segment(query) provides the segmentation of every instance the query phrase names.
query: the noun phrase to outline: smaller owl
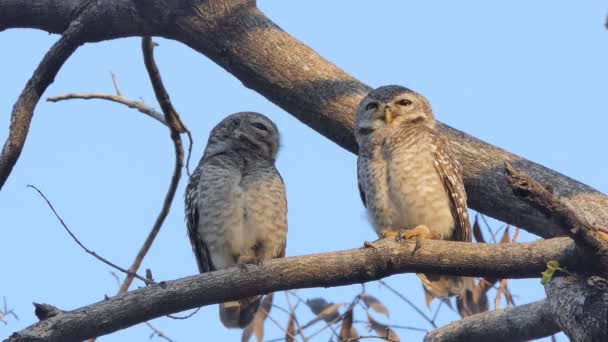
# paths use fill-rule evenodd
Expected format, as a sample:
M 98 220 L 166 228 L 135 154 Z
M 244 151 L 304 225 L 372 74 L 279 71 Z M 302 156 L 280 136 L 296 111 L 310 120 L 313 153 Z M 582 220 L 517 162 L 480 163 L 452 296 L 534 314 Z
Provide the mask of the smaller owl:
M 369 214 L 370 220 L 377 233 L 382 236 L 398 236 L 461 241 L 470 241 L 470 223 L 468 217 L 466 196 L 459 163 L 453 156 L 448 143 L 436 130 L 436 123 L 429 103 L 422 95 L 401 86 L 384 86 L 370 92 L 360 103 L 357 110 L 355 134 L 359 149 L 357 166 L 360 194 Z M 418 274 L 427 290 L 436 297 L 443 297 L 460 293 L 463 287 L 463 278 L 430 274 Z
M 227 117 L 212 129 L 203 157 L 190 179 L 185 194 L 186 221 L 190 240 L 200 273 L 209 272 L 238 264 L 257 263 L 270 259 L 284 257 L 286 244 L 287 222 L 287 207 L 284 183 L 274 164 L 279 146 L 279 133 L 275 124 L 263 114 L 248 112 L 240 112 Z M 228 328 L 243 328 L 251 322 L 260 304 L 261 295 L 221 304 L 219 310 L 221 322 Z

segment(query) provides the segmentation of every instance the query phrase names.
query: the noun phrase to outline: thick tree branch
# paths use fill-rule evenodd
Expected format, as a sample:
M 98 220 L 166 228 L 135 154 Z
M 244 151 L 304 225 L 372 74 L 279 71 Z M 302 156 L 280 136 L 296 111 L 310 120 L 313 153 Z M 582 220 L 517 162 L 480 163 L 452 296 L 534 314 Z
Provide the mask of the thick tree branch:
M 590 251 L 596 253 L 598 257 L 597 264 L 603 267 L 602 274 L 606 274 L 608 270 L 608 228 L 604 226 L 593 226 L 585 219 L 579 215 L 568 205 L 562 201 L 549 190 L 531 178 L 525 173 L 515 169 L 509 163 L 505 163 L 506 171 L 515 195 L 523 198 L 534 207 L 547 217 L 557 222 L 560 229 Z
M 502 341 L 509 342 L 532 340 L 552 335 L 561 330 L 554 320 L 546 300 L 541 301 L 524 305 L 472 315 L 459 321 L 453 322 L 441 328 L 429 332 L 424 338 L 425 342 L 437 341 L 448 342 Z
M 33 8 L 30 3 L 17 0 L 6 0 L 1 3 L 0 20 L 4 28 L 15 27 L 37 28 L 57 33 L 69 25 L 74 13 L 82 13 L 83 17 L 97 19 L 87 21 L 87 41 L 98 41 L 127 36 L 156 35 L 177 40 L 206 55 L 242 81 L 244 85 L 253 89 L 292 114 L 303 122 L 351 152 L 356 152 L 356 145 L 352 134 L 355 106 L 370 88 L 347 74 L 283 31 L 256 8 L 254 1 L 241 0 L 237 1 L 210 0 L 204 1 L 119 0 L 110 2 L 79 0 L 63 1 L 39 0 Z M 514 195 L 502 172 L 505 161 L 509 161 L 516 168 L 525 172 L 540 183 L 551 186 L 560 198 L 565 198 L 580 216 L 592 218 L 591 224 L 608 226 L 608 198 L 590 187 L 537 164 L 507 152 L 442 124 L 440 130 L 452 144 L 459 160 L 463 166 L 465 183 L 471 208 L 544 237 L 562 235 L 561 231 L 554 228 L 557 224 Z
M 547 301 L 552 315 L 557 323 L 568 337 L 573 341 L 582 342 L 608 341 L 608 281 L 602 277 L 593 276 L 588 278 L 572 277 L 554 277 L 546 286 Z
M 556 238 L 531 243 L 513 244 L 475 244 L 428 240 L 412 255 L 415 245 L 411 242 L 396 242 L 390 239 L 379 241 L 372 247 L 329 253 L 277 259 L 258 265 L 231 268 L 172 281 L 158 283 L 78 309 L 60 314 L 40 322 L 12 335 L 7 341 L 77 341 L 110 333 L 156 317 L 198 307 L 281 290 L 301 288 L 339 286 L 376 280 L 393 274 L 411 272 L 421 273 L 434 271 L 450 275 L 479 276 L 505 278 L 537 277 L 546 267 L 547 260 L 557 260 L 566 267 L 576 268 L 581 263 L 592 262 L 586 257 L 579 254 L 573 241 L 568 238 Z

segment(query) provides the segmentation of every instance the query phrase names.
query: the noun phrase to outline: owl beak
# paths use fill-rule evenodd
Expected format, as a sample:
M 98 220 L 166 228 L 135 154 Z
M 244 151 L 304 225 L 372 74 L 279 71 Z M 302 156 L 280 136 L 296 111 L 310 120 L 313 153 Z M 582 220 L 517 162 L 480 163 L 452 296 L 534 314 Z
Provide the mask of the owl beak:
M 385 117 L 384 117 L 386 124 L 391 124 L 391 123 L 393 120 L 393 114 L 390 108 L 388 106 L 384 108 L 384 111 Z

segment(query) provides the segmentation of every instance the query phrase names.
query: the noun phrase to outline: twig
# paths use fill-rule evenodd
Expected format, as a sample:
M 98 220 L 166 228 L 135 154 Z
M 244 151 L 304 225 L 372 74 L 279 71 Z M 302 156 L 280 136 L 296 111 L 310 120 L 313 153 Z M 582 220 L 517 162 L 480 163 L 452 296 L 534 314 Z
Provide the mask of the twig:
M 363 335 L 365 336 L 354 337 L 347 339 L 346 342 L 356 341 L 362 339 L 379 339 L 384 341 L 393 342 L 400 342 L 397 340 L 391 339 L 390 337 L 386 336 L 366 335 Z
M 19 319 L 17 315 L 14 311 L 13 309 L 8 309 L 7 300 L 6 302 L 6 297 L 3 297 L 3 308 L 4 309 L 0 310 L 0 322 L 4 323 L 6 325 L 8 324 L 4 318 L 8 316 L 9 315 L 13 316 L 16 320 L 20 320 Z
M 302 338 L 302 342 L 306 342 L 309 340 L 308 339 L 304 334 L 295 313 L 295 308 L 292 304 L 289 295 L 290 295 L 290 291 L 284 291 L 285 296 L 289 309 L 289 315 L 293 315 L 295 325 L 297 329 L 296 331 L 299 333 Z
M 147 285 L 153 284 L 149 280 L 131 271 L 125 269 L 111 262 L 105 258 L 99 255 L 95 252 L 90 250 L 83 244 L 79 240 L 72 232 L 68 227 L 64 221 L 57 212 L 47 197 L 36 187 L 32 185 L 26 185 L 35 190 L 42 197 L 63 227 L 77 244 L 86 252 L 107 265 L 124 273 L 131 277 L 137 278 L 142 281 Z
M 260 310 L 267 315 L 267 319 L 268 318 L 281 330 L 287 335 L 294 339 L 295 341 L 295 336 L 287 331 L 284 327 L 269 314 L 264 308 L 260 307 L 259 310 Z
M 145 256 L 151 247 L 164 221 L 168 214 L 181 177 L 181 171 L 183 164 L 184 152 L 180 132 L 186 132 L 186 129 L 172 105 L 161 78 L 160 74 L 153 57 L 153 45 L 150 37 L 144 37 L 142 40 L 142 50 L 144 58 L 144 62 L 157 99 L 163 111 L 165 121 L 170 131 L 170 135 L 174 145 L 175 155 L 175 160 L 174 169 L 169 188 L 165 197 L 162 208 L 152 228 L 137 255 L 129 270 L 134 273 L 140 266 Z M 126 277 L 118 293 L 123 293 L 127 291 L 133 279 L 132 277 Z
M 172 319 L 179 320 L 184 320 L 190 318 L 200 311 L 201 307 L 199 307 L 192 311 L 192 312 L 187 314 L 184 316 L 177 316 L 170 314 L 165 316 Z
M 81 21 L 76 18 L 73 22 L 62 35 L 60 39 L 49 49 L 25 86 L 13 107 L 10 124 L 9 133 L 0 155 L 0 190 L 2 188 L 9 176 L 21 153 L 29 130 L 34 110 L 40 98 L 40 96 L 53 81 L 59 70 L 65 62 L 79 46 L 83 44 L 80 34 L 83 33 Z
M 428 330 L 426 329 L 416 327 L 399 325 L 391 324 L 383 324 L 386 326 L 392 328 L 398 329 L 415 331 L 424 332 L 428 332 Z M 370 323 L 366 321 L 356 320 L 355 319 L 354 323 L 359 324 L 368 324 Z
M 155 335 L 165 340 L 170 342 L 174 342 L 173 340 L 166 335 L 164 333 L 149 322 L 145 322 L 146 325 L 154 332 L 152 336 L 150 337 L 152 337 Z
M 433 328 L 437 328 L 437 327 L 434 321 L 412 302 L 406 297 L 396 290 L 390 286 L 384 281 L 382 280 L 378 280 L 379 283 L 388 289 L 404 301 L 411 307 L 430 324 Z
M 110 72 L 116 94 L 118 96 L 122 96 L 122 95 L 117 82 L 116 75 L 112 72 Z
M 120 95 L 115 95 L 103 93 L 71 93 L 62 95 L 50 97 L 46 99 L 49 102 L 57 102 L 66 100 L 77 99 L 89 100 L 90 99 L 99 99 L 106 100 L 122 104 L 134 109 L 136 109 L 140 112 L 160 122 L 165 125 L 167 124 L 162 114 L 147 105 L 142 101 L 137 101 L 131 100 Z

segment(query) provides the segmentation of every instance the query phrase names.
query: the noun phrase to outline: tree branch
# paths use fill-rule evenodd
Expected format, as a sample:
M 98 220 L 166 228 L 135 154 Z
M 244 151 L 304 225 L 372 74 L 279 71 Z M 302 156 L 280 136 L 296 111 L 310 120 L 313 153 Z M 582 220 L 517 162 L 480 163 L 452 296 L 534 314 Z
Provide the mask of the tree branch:
M 28 133 L 34 110 L 42 94 L 53 81 L 56 75 L 64 63 L 78 47 L 84 43 L 79 37 L 81 27 L 78 23 L 71 26 L 53 46 L 48 51 L 26 84 L 19 97 L 13 107 L 11 115 L 11 121 L 8 135 L 0 155 L 0 190 L 10 174 L 20 155 L 24 145 Z
M 547 303 L 555 320 L 567 336 L 573 341 L 608 341 L 608 282 L 603 278 L 593 276 L 588 278 L 568 277 L 555 277 L 546 285 Z
M 603 275 L 608 269 L 608 229 L 604 226 L 593 226 L 585 219 L 576 213 L 570 206 L 563 202 L 549 190 L 531 178 L 525 173 L 515 169 L 507 161 L 505 168 L 515 195 L 524 199 L 543 214 L 558 223 L 557 227 L 572 238 L 590 251 L 596 253 L 598 257 L 597 264 L 603 266 Z
M 144 37 L 142 40 L 142 51 L 146 68 L 157 99 L 163 111 L 164 116 L 164 120 L 169 129 L 171 138 L 174 146 L 175 160 L 172 176 L 169 187 L 165 196 L 161 210 L 153 226 L 145 240 L 129 270 L 131 273 L 125 279 L 119 290 L 119 294 L 127 292 L 129 287 L 133 280 L 132 276 L 139 268 L 145 256 L 151 247 L 164 221 L 168 214 L 180 180 L 183 165 L 184 153 L 180 132 L 189 132 L 181 121 L 177 112 L 173 107 L 168 94 L 163 84 L 160 74 L 153 57 L 153 44 L 150 37 Z
M 49 97 L 45 100 L 49 102 L 57 102 L 66 100 L 77 99 L 89 100 L 90 99 L 99 99 L 106 100 L 122 104 L 134 109 L 136 109 L 140 112 L 147 115 L 165 125 L 167 124 L 162 113 L 158 112 L 141 101 L 136 101 L 128 99 L 121 95 L 115 95 L 103 93 L 70 93 L 68 94 Z
M 559 326 L 554 322 L 548 303 L 544 300 L 532 303 L 504 309 L 486 312 L 470 316 L 459 321 L 453 322 L 441 328 L 429 332 L 424 338 L 425 342 L 437 341 L 448 342 L 464 341 L 468 342 L 477 341 L 503 341 L 507 342 L 526 341 L 552 335 L 560 331 Z
M 41 0 L 33 8 L 30 3 L 17 0 L 6 0 L 1 4 L 0 23 L 5 23 L 2 28 L 23 27 L 37 28 L 57 33 L 69 25 L 75 7 L 95 20 L 87 20 L 87 35 L 84 40 L 91 42 L 129 36 L 146 35 L 158 35 L 182 42 L 207 56 L 238 78 L 246 86 L 253 89 L 295 116 L 301 121 L 353 153 L 357 150 L 353 134 L 354 108 L 370 88 L 347 74 L 283 31 L 255 7 L 255 2 L 250 0 L 229 1 L 219 0 L 198 1 L 122 0 L 107 2 L 76 0 L 61 2 Z M 542 184 L 550 185 L 560 198 L 564 198 L 581 216 L 594 218 L 590 224 L 608 226 L 608 198 L 592 188 L 549 169 L 486 143 L 447 126 L 440 124 L 440 130 L 451 143 L 464 171 L 464 179 L 470 207 L 480 212 L 522 228 L 543 237 L 554 237 L 562 234 L 552 219 L 546 217 L 514 195 L 503 173 L 504 162 L 508 161 L 516 168 L 525 172 Z
M 288 289 L 339 286 L 376 280 L 394 274 L 410 272 L 421 273 L 434 271 L 449 275 L 523 278 L 524 277 L 537 277 L 546 267 L 547 260 L 558 260 L 560 264 L 573 269 L 582 263 L 592 262 L 588 257 L 579 254 L 573 241 L 568 238 L 557 238 L 530 243 L 502 244 L 476 244 L 473 249 L 469 243 L 427 240 L 413 255 L 415 244 L 410 242 L 399 242 L 389 239 L 380 240 L 371 247 L 297 257 L 275 259 L 260 265 L 249 265 L 245 268 L 239 266 L 167 282 L 161 282 L 44 320 L 12 335 L 5 341 L 34 341 L 42 339 L 52 341 L 77 341 L 110 333 L 156 317 L 202 306 Z

